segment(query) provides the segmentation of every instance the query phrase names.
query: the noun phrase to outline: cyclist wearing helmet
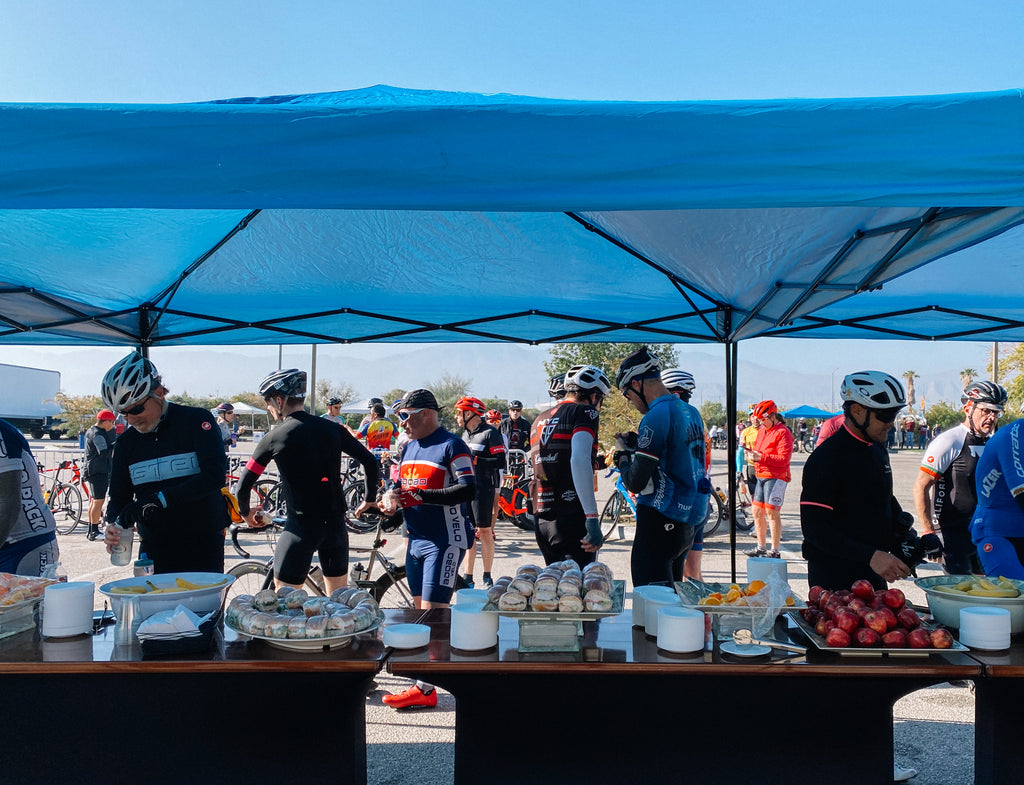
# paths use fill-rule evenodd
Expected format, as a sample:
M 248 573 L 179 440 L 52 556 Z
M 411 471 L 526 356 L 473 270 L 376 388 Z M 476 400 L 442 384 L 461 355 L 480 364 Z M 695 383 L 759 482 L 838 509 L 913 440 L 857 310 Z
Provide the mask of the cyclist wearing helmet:
M 754 548 L 746 552 L 746 556 L 780 558 L 779 549 L 782 535 L 781 510 L 787 486 L 791 479 L 790 467 L 794 438 L 779 413 L 773 400 L 765 400 L 756 405 L 753 413 L 760 423 L 753 449 L 749 450 L 746 457 L 755 467 L 756 484 L 754 489 L 752 506 L 755 531 L 758 543 Z M 766 550 L 767 529 L 770 521 L 772 549 Z
M 259 441 L 239 477 L 236 489 L 241 514 L 251 526 L 256 526 L 255 511 L 249 509 L 250 490 L 271 461 L 275 462 L 281 477 L 287 508 L 287 521 L 275 547 L 275 584 L 279 588 L 285 585 L 301 588 L 309 571 L 314 552 L 318 552 L 327 593 L 347 585 L 348 561 L 348 535 L 344 522 L 346 509 L 341 483 L 341 454 L 345 453 L 362 463 L 365 473 L 365 500 L 353 513 L 358 516 L 373 507 L 379 480 L 378 464 L 373 455 L 345 430 L 304 410 L 307 380 L 306 373 L 297 369 L 278 369 L 262 379 L 259 392 L 278 425 Z
M 709 482 L 706 478 L 704 428 L 698 411 L 668 391 L 661 379 L 659 359 L 643 347 L 622 360 L 616 376 L 616 385 L 629 402 L 643 415 L 636 434 L 618 435 L 613 460 L 627 489 L 637 494 L 636 530 L 631 555 L 631 573 L 634 586 L 682 580 L 684 563 L 695 537 L 697 526 L 702 525 L 708 506 Z
M 343 402 L 341 398 L 337 396 L 331 396 L 326 403 L 327 411 L 322 418 L 345 427 L 345 421 L 340 412 Z
M 1018 419 L 996 432 L 987 443 L 976 467 L 977 489 L 977 505 L 969 529 L 986 575 L 998 575 L 1016 579 L 1024 579 L 1024 419 Z M 1019 411 L 1024 416 L 1024 404 Z
M 968 574 L 981 573 L 981 565 L 969 529 L 976 505 L 975 478 L 976 467 L 988 441 L 995 432 L 1007 401 L 1007 391 L 992 381 L 975 381 L 967 385 L 961 397 L 965 417 L 964 422 L 938 436 L 927 446 L 913 490 L 915 511 L 924 535 L 933 534 L 936 529 L 941 532 L 942 549 L 934 558 L 941 556 L 944 569 L 950 574 Z
M 530 439 L 531 423 L 522 414 L 523 405 L 521 401 L 513 399 L 509 402 L 508 411 L 508 417 L 500 423 L 500 431 L 505 438 L 509 449 L 528 451 L 530 447 Z
M 485 419 L 488 424 L 497 427 L 501 425 L 502 420 L 501 413 L 495 409 L 491 409 L 486 412 Z M 505 439 L 506 443 L 507 439 Z
M 464 396 L 455 403 L 456 423 L 464 429 L 462 438 L 472 453 L 476 483 L 476 496 L 471 505 L 476 538 L 480 542 L 483 565 L 483 584 L 489 588 L 493 585 L 492 572 L 494 557 L 494 537 L 493 526 L 496 489 L 500 487 L 500 473 L 507 465 L 507 453 L 503 438 L 497 429 L 485 422 L 486 408 L 479 398 Z M 466 553 L 464 579 L 469 589 L 474 586 L 473 574 L 475 563 L 476 549 L 475 544 Z
M 223 402 L 216 407 L 217 419 L 217 423 L 219 427 L 225 451 L 227 453 L 231 447 L 237 444 L 237 438 L 238 424 L 235 416 L 233 404 L 227 402 Z
M 383 404 L 374 404 L 371 408 L 372 419 L 364 424 L 358 431 L 358 437 L 365 440 L 368 448 L 376 454 L 389 450 L 391 445 L 392 439 L 397 430 L 393 423 L 386 416 L 386 410 Z
M 474 533 L 469 504 L 476 496 L 476 481 L 469 446 L 440 425 L 437 401 L 432 392 L 425 389 L 415 389 L 407 392 L 394 408 L 409 439 L 402 448 L 399 470 L 399 485 L 385 494 L 380 506 L 383 515 L 393 517 L 400 514 L 406 525 L 409 539 L 406 556 L 406 577 L 417 608 L 447 607 L 454 591 L 459 567 L 466 550 L 472 546 Z M 420 681 L 404 691 L 383 697 L 383 702 L 396 709 L 437 706 L 437 696 L 433 686 Z
M 223 573 L 224 561 L 223 530 L 231 523 L 223 494 L 227 462 L 220 430 L 212 414 L 205 409 L 174 404 L 166 400 L 167 391 L 153 363 L 135 351 L 111 367 L 102 380 L 101 395 L 106 408 L 125 417 L 129 427 L 118 437 L 112 458 L 106 521 L 119 526 L 106 525 L 104 540 L 108 550 L 119 541 L 122 528 L 137 527 L 140 539 L 139 550 L 152 557 L 156 573 L 199 571 Z
M 682 401 L 685 407 L 693 410 L 692 415 L 699 419 L 703 427 L 703 422 L 698 410 L 689 403 L 695 388 L 695 382 L 691 374 L 678 368 L 661 370 L 661 380 L 668 390 Z M 705 519 L 696 525 L 694 539 L 684 562 L 683 573 L 684 577 L 703 581 L 701 565 L 703 548 Z M 711 440 L 708 431 L 704 428 L 704 441 L 705 451 L 704 476 L 710 478 L 711 452 Z
M 537 517 L 536 539 L 547 564 L 570 558 L 583 565 L 593 562 L 603 541 L 599 525 L 594 485 L 594 463 L 599 423 L 599 409 L 611 386 L 605 374 L 594 366 L 576 365 L 565 374 L 564 385 L 566 392 L 564 399 L 537 417 L 532 426 L 530 460 L 534 473 L 530 488 L 534 511 Z
M 867 579 L 878 589 L 886 588 L 886 583 L 909 577 L 915 564 L 907 564 L 902 547 L 912 533 L 912 516 L 903 512 L 893 493 L 892 474 L 885 445 L 886 438 L 906 400 L 902 385 L 894 376 L 878 371 L 862 371 L 845 376 L 840 391 L 845 419 L 844 427 L 819 446 L 808 456 L 804 469 L 800 506 L 804 556 L 808 564 L 808 583 L 832 590 L 848 589 L 855 580 Z
M 102 537 L 99 526 L 109 483 L 113 447 L 117 436 L 114 424 L 115 416 L 109 409 L 103 409 L 97 415 L 96 423 L 87 430 L 84 436 L 84 449 L 82 475 L 82 481 L 89 493 L 88 519 L 89 523 L 87 538 L 90 542 Z

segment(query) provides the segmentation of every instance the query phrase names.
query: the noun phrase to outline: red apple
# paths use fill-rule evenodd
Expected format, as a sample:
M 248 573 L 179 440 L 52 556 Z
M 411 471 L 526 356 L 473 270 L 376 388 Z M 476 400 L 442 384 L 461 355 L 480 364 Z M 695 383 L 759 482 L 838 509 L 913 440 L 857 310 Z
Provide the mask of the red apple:
M 883 597 L 877 596 L 871 600 L 868 606 L 876 610 L 886 606 Z
M 806 621 L 810 622 L 812 621 L 815 610 L 812 605 L 807 607 L 802 609 L 801 608 L 800 613 L 801 617 Z
M 849 590 L 844 589 L 834 592 L 834 596 L 841 600 L 845 604 L 853 595 Z
M 864 606 L 866 607 L 856 609 L 856 612 L 862 620 L 865 618 L 868 613 L 875 612 L 869 606 Z
M 859 616 L 853 611 L 847 608 L 840 608 L 834 616 L 836 626 L 851 634 L 860 626 L 861 621 Z
M 815 624 L 815 632 L 823 637 L 827 634 L 828 631 L 825 625 L 829 622 L 823 613 L 817 620 Z
M 818 606 L 822 608 L 829 600 L 832 596 L 832 592 L 828 590 L 823 590 L 819 597 L 818 602 Z
M 850 646 L 851 639 L 849 633 L 837 627 L 831 630 L 826 637 L 826 646 L 834 648 L 845 648 Z
M 881 636 L 873 629 L 866 627 L 861 627 L 854 632 L 854 637 L 860 647 L 877 647 L 881 645 Z
M 894 588 L 889 588 L 884 594 L 883 599 L 886 605 L 893 610 L 899 610 L 905 606 L 905 595 L 901 590 Z
M 809 589 L 807 601 L 809 605 L 818 605 L 820 600 L 821 596 L 825 591 L 823 587 L 815 585 Z
M 863 622 L 866 627 L 874 631 L 880 636 L 885 634 L 888 630 L 888 625 L 884 616 L 880 611 L 870 611 L 863 617 Z
M 882 636 L 882 643 L 885 648 L 906 648 L 908 640 L 906 631 L 898 628 L 889 631 Z
M 852 593 L 857 597 L 869 602 L 873 599 L 875 590 L 872 584 L 867 579 L 861 579 L 854 582 L 851 587 Z
M 931 631 L 930 636 L 930 641 L 933 647 L 939 649 L 947 649 L 953 646 L 954 640 L 951 634 L 945 629 L 940 628 Z
M 886 621 L 889 631 L 895 628 L 899 625 L 895 614 L 891 608 L 887 607 L 878 609 L 878 613 L 882 614 Z
M 826 619 L 824 626 L 825 632 L 826 634 L 836 627 L 834 620 Z
M 908 646 L 913 649 L 922 649 L 931 648 L 932 644 L 930 638 L 929 631 L 920 626 L 910 630 L 907 636 Z
M 916 611 L 909 607 L 905 607 L 897 613 L 897 621 L 900 626 L 908 630 L 912 630 L 920 626 L 921 620 Z
M 837 610 L 846 606 L 840 601 L 832 597 L 823 607 L 823 610 L 828 618 L 833 618 Z
M 853 610 L 858 611 L 863 608 L 869 608 L 868 602 L 860 597 L 856 596 L 849 600 L 847 607 Z

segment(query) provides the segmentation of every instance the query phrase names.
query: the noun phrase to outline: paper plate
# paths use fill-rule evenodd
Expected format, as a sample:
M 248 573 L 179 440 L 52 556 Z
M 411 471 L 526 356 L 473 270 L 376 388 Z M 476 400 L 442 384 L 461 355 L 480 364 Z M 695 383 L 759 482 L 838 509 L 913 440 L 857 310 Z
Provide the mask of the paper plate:
M 720 644 L 720 648 L 721 652 L 734 656 L 741 657 L 757 657 L 767 655 L 771 653 L 771 649 L 766 646 L 758 644 L 739 644 L 733 641 L 727 641 Z
M 430 626 L 419 624 L 407 623 L 405 624 L 395 624 L 384 627 L 383 634 L 383 642 L 385 646 L 402 649 L 411 649 L 418 648 L 428 645 L 430 638 Z

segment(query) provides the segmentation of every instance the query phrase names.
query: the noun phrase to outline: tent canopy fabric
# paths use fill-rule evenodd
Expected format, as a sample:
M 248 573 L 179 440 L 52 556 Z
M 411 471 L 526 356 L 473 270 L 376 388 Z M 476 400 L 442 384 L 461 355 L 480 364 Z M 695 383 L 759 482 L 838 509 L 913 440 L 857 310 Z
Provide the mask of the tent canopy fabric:
M 806 418 L 827 419 L 837 415 L 840 412 L 830 412 L 808 405 L 802 405 L 795 408 L 782 412 L 781 415 L 784 419 L 797 418 Z
M 906 98 L 703 102 L 590 102 L 378 88 L 347 92 L 168 105 L 0 105 L 0 342 L 29 344 L 198 345 L 241 343 L 520 341 L 732 342 L 757 336 L 1023 340 L 1018 304 L 1024 287 L 1024 100 L 1020 91 Z

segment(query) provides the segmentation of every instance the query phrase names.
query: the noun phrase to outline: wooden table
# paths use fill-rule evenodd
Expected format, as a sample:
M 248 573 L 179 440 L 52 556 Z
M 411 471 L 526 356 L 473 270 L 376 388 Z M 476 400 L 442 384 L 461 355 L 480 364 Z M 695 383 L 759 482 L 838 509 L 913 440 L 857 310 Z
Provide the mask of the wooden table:
M 975 707 L 975 785 L 1015 785 L 1019 783 L 1024 762 L 1024 746 L 1021 742 L 1021 713 L 1024 708 L 1024 635 L 1014 636 L 1011 649 L 991 653 L 973 649 L 970 655 L 983 665 L 984 676 L 976 682 Z
M 429 648 L 395 654 L 387 661 L 390 672 L 440 685 L 456 696 L 455 781 L 460 785 L 535 782 L 672 782 L 747 783 L 777 778 L 788 783 L 878 783 L 891 781 L 893 760 L 892 708 L 895 701 L 909 692 L 949 680 L 978 678 L 981 665 L 963 653 L 937 653 L 914 657 L 850 657 L 810 650 L 807 657 L 779 652 L 758 660 L 735 660 L 716 651 L 682 656 L 661 652 L 642 630 L 632 628 L 630 613 L 585 624 L 581 653 L 527 654 L 517 651 L 518 625 L 513 619 L 501 619 L 498 648 L 478 653 L 453 651 L 448 643 L 450 615 L 448 610 L 433 610 L 421 620 L 433 628 Z M 776 637 L 785 636 L 784 624 L 776 629 Z
M 292 782 L 364 785 L 366 779 L 365 698 L 386 654 L 377 631 L 355 638 L 351 646 L 320 653 L 284 651 L 226 630 L 209 654 L 144 659 L 139 645 L 115 646 L 113 625 L 99 634 L 61 641 L 41 640 L 34 630 L 0 641 L 0 687 L 7 709 L 0 747 L 0 779 L 7 783 L 173 785 L 207 780 L 225 784 Z M 421 611 L 386 611 L 387 622 L 413 622 Z

